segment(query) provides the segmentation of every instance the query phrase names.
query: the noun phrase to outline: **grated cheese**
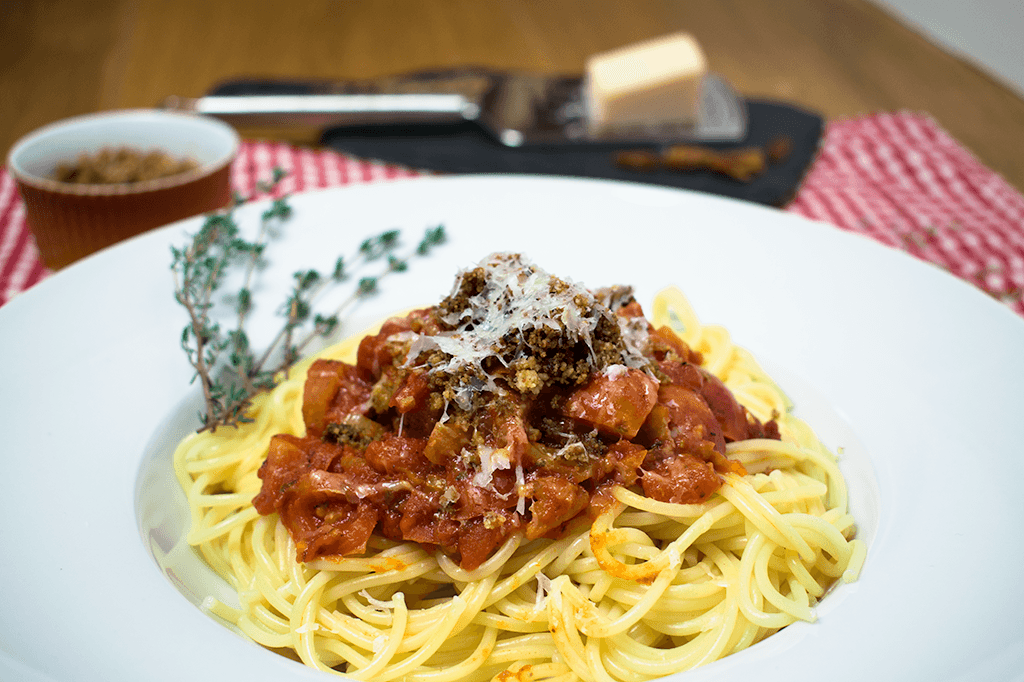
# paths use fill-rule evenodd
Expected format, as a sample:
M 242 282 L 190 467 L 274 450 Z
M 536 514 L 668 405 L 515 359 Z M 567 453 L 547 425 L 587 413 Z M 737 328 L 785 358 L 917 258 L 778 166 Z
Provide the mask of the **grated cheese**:
M 616 364 L 607 366 L 603 371 L 606 376 L 612 380 L 614 380 L 626 374 L 629 369 L 624 365 Z
M 485 361 L 493 358 L 506 368 L 534 353 L 527 341 L 529 331 L 546 329 L 558 332 L 570 346 L 582 341 L 588 350 L 597 371 L 596 334 L 601 319 L 612 320 L 618 325 L 622 342 L 622 366 L 628 368 L 646 368 L 649 362 L 642 352 L 647 342 L 647 327 L 643 318 L 622 318 L 586 288 L 570 280 L 554 277 L 520 255 L 495 253 L 477 265 L 484 273 L 485 283 L 483 290 L 467 298 L 467 308 L 439 317 L 442 322 L 453 329 L 428 336 L 409 332 L 396 333 L 395 340 L 410 343 L 405 365 L 411 365 L 422 353 L 437 350 L 449 357 L 447 361 L 433 367 L 430 371 L 462 376 L 452 398 L 460 409 L 470 410 L 475 393 L 483 391 L 499 394 L 506 392 L 484 368 Z M 451 296 L 459 295 L 465 277 L 476 268 L 462 271 L 456 279 Z
M 491 490 L 496 492 L 493 486 L 493 471 L 501 469 L 508 469 L 512 466 L 506 448 L 495 449 L 481 444 L 476 450 L 480 460 L 480 470 L 473 476 L 473 484 L 478 487 Z
M 525 515 L 525 503 L 526 499 L 525 494 L 525 477 L 523 467 L 521 463 L 517 463 L 515 468 L 516 482 L 516 488 L 518 497 L 516 510 L 521 516 Z
M 548 596 L 551 592 L 551 580 L 542 572 L 538 572 L 536 575 L 538 586 L 534 608 L 535 613 L 541 611 L 545 608 Z

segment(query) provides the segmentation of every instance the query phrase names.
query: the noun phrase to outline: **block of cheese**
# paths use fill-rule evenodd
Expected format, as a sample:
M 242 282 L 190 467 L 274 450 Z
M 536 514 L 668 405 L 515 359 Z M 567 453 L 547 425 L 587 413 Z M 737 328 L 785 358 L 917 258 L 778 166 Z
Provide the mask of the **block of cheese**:
M 701 84 L 707 71 L 706 59 L 697 41 L 688 33 L 678 33 L 592 56 L 587 62 L 586 97 L 589 109 L 591 132 L 598 135 L 617 129 L 669 125 L 691 125 L 695 122 L 699 105 Z

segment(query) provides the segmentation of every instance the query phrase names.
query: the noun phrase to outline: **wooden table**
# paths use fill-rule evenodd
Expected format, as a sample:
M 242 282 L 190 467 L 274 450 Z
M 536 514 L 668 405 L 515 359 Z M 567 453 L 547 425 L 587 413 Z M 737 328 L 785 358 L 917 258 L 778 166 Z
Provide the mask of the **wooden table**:
M 169 95 L 198 96 L 220 81 L 240 76 L 339 78 L 372 77 L 420 69 L 475 65 L 556 73 L 580 72 L 586 55 L 679 30 L 691 31 L 703 45 L 713 69 L 723 74 L 743 95 L 780 99 L 818 111 L 829 119 L 903 109 L 927 112 L 991 168 L 1024 192 L 1024 99 L 965 62 L 944 52 L 865 0 L 337 0 L 251 0 L 243 4 L 202 0 L 13 0 L 0 9 L 0 144 L 4 153 L 18 137 L 43 124 L 72 115 L 113 108 L 155 106 Z M 246 131 L 242 133 L 312 143 L 309 131 Z

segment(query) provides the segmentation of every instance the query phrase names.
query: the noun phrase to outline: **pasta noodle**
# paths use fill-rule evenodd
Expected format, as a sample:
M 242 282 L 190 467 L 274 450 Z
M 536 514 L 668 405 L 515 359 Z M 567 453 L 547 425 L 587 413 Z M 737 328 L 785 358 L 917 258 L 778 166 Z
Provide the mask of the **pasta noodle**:
M 815 606 L 835 580 L 856 581 L 866 549 L 847 510 L 847 488 L 833 456 L 792 412 L 788 399 L 745 350 L 735 346 L 724 328 L 702 325 L 678 290 L 659 293 L 652 308 L 652 323 L 671 326 L 758 420 L 776 418 L 783 440 L 757 439 L 728 443 L 727 455 L 745 467 L 747 474 L 725 473 L 722 488 L 703 504 L 661 502 L 620 486 L 613 490 L 615 502 L 592 523 L 574 524 L 560 540 L 511 538 L 477 568 L 466 570 L 442 552 L 431 553 L 415 543 L 399 543 L 373 535 L 366 554 L 327 562 L 297 563 L 295 543 L 276 515 L 260 516 L 250 503 L 262 486 L 257 474 L 273 434 L 303 434 L 303 382 L 312 358 L 299 365 L 270 393 L 257 399 L 251 425 L 191 435 L 173 456 L 176 471 L 193 513 L 187 540 L 238 594 L 239 608 L 208 598 L 206 609 L 258 643 L 291 656 L 309 666 L 357 680 L 439 682 L 462 680 L 546 680 L 552 682 L 638 682 L 701 666 L 745 648 L 798 620 L 815 621 Z M 352 337 L 318 356 L 352 361 L 360 338 Z

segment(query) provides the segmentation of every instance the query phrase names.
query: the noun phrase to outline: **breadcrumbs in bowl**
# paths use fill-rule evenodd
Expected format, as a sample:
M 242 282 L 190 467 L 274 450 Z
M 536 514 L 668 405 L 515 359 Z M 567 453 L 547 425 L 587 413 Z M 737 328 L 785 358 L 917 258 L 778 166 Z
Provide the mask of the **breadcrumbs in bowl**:
M 239 139 L 233 128 L 218 120 L 202 116 L 153 110 L 125 110 L 71 118 L 44 127 L 17 141 L 8 156 L 8 166 L 24 199 L 27 219 L 46 267 L 57 270 L 91 253 L 141 233 L 175 221 L 223 207 L 231 201 L 230 166 L 238 151 Z

